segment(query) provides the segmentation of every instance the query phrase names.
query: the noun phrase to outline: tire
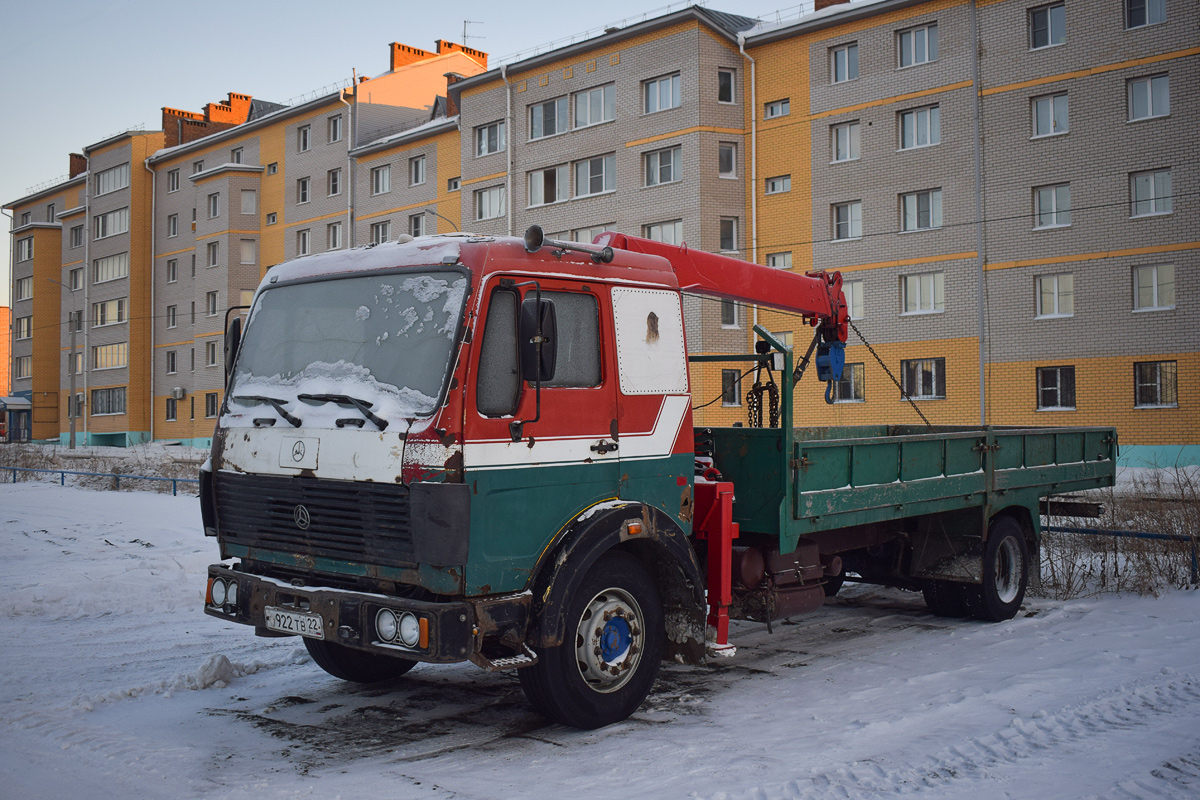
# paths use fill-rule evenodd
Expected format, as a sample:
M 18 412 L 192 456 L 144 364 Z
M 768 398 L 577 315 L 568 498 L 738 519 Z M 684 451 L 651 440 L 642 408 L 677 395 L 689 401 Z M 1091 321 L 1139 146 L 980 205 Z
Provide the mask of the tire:
M 566 635 L 563 645 L 536 649 L 538 663 L 518 671 L 521 686 L 533 707 L 549 719 L 575 728 L 594 729 L 623 720 L 633 713 L 648 696 L 658 672 L 665 635 L 661 599 L 649 574 L 637 559 L 625 553 L 611 552 L 602 556 L 568 593 L 566 613 Z
M 964 589 L 971 588 L 955 582 L 934 580 L 927 583 L 923 588 L 923 595 L 927 606 L 933 614 L 940 617 L 959 618 L 970 615 Z
M 965 586 L 970 614 L 985 621 L 1003 621 L 1013 618 L 1020 608 L 1028 583 L 1029 557 L 1023 529 L 1019 522 L 1010 516 L 999 516 L 992 519 L 984 552 L 982 568 L 983 579 L 981 584 Z
M 337 678 L 350 682 L 368 684 L 401 677 L 418 663 L 413 660 L 377 653 L 366 652 L 330 642 L 304 637 L 304 643 L 311 657 L 325 672 Z
M 844 584 L 844 571 L 836 576 L 827 576 L 823 588 L 824 596 L 828 598 L 836 596 Z

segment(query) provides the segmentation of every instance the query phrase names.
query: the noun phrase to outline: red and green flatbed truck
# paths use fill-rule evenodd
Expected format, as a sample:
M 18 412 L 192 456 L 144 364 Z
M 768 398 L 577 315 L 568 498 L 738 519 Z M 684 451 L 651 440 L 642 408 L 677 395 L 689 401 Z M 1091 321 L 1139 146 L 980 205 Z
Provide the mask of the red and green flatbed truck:
M 644 702 L 664 658 L 693 663 L 731 652 L 729 618 L 768 621 L 815 609 L 848 578 L 922 591 L 934 614 L 1010 619 L 1021 605 L 1039 535 L 1039 501 L 1047 496 L 1112 485 L 1117 441 L 1110 428 L 885 427 L 792 429 L 793 353 L 761 328 L 755 354 L 717 358 L 776 369 L 774 427 L 694 428 L 682 299 L 685 292 L 796 312 L 813 326 L 818 379 L 839 379 L 848 319 L 838 273 L 797 274 L 617 233 L 601 233 L 591 245 L 546 240 L 535 226 L 522 239 L 471 235 L 433 236 L 307 257 L 271 268 L 256 293 L 244 327 L 236 316 L 226 332 L 227 388 L 200 488 L 205 532 L 217 538 L 222 562 L 210 566 L 204 612 L 271 636 L 300 635 L 316 663 L 336 677 L 361 683 L 397 678 L 417 664 L 468 661 L 489 670 L 515 669 L 531 703 L 548 718 L 591 729 L 623 719 Z

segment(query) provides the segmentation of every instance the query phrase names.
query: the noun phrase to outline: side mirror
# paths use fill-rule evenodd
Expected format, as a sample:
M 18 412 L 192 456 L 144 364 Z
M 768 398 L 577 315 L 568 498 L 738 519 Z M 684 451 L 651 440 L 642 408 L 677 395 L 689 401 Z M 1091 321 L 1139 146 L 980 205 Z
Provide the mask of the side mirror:
M 240 344 L 242 324 L 242 318 L 239 316 L 234 318 L 228 327 L 225 335 L 224 348 L 224 365 L 226 380 L 228 383 L 228 378 L 231 373 L 233 364 Z
M 553 380 L 555 372 L 557 332 L 555 307 L 552 301 L 545 299 L 538 299 L 535 294 L 529 294 L 521 304 L 519 319 L 519 339 L 521 372 L 523 380 L 533 383 L 547 382 Z

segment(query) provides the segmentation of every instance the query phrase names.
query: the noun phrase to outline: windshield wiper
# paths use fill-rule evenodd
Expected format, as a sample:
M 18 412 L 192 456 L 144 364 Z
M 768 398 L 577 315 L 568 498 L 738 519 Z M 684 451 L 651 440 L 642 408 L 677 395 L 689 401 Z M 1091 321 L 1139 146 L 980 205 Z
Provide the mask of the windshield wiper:
M 377 426 L 380 431 L 386 430 L 389 423 L 385 420 L 372 413 L 370 409 L 373 404 L 363 400 L 346 395 L 336 394 L 299 394 L 298 399 L 302 401 L 316 404 L 332 402 L 340 406 L 347 406 L 356 408 L 363 416 Z
M 263 404 L 272 405 L 282 418 L 294 427 L 300 427 L 302 423 L 299 418 L 289 413 L 283 406 L 285 401 L 279 399 L 266 396 L 254 395 L 256 396 L 234 396 L 233 400 L 244 403 Z

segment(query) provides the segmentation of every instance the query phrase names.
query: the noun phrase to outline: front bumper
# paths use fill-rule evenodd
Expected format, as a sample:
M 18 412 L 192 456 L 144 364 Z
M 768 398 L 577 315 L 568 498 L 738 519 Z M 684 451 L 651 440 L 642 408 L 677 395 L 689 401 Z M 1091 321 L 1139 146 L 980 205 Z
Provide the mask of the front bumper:
M 513 605 L 514 618 L 523 618 L 522 608 L 528 608 L 527 598 L 519 596 L 501 600 L 487 600 L 483 609 L 478 601 L 431 602 L 323 587 L 295 586 L 272 578 L 244 573 L 222 565 L 213 565 L 208 568 L 209 586 L 214 578 L 237 583 L 236 603 L 218 606 L 211 603 L 211 595 L 206 595 L 204 613 L 217 618 L 250 626 L 267 635 L 277 635 L 266 628 L 266 608 L 273 607 L 321 616 L 325 640 L 362 650 L 387 653 L 423 662 L 446 663 L 472 660 L 483 649 L 485 636 L 497 632 L 485 620 L 492 615 L 488 610 L 498 605 Z M 375 630 L 376 614 L 383 608 L 415 614 L 427 631 L 424 646 L 410 647 L 382 641 Z M 485 617 L 483 625 L 478 622 L 479 616 Z

